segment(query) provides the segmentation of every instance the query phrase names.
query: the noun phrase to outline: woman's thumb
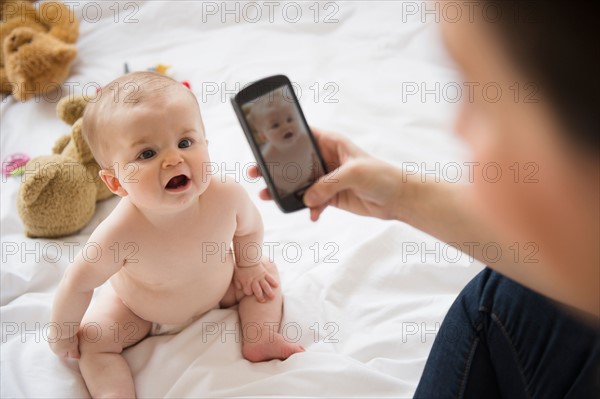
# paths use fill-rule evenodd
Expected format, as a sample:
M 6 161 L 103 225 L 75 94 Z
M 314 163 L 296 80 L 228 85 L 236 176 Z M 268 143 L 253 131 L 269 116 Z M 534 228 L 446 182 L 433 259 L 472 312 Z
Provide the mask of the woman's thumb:
M 357 175 L 356 173 L 352 173 L 352 164 L 345 164 L 318 179 L 305 193 L 303 199 L 305 205 L 311 208 L 321 206 L 327 204 L 334 196 L 340 192 L 353 187 L 356 185 Z

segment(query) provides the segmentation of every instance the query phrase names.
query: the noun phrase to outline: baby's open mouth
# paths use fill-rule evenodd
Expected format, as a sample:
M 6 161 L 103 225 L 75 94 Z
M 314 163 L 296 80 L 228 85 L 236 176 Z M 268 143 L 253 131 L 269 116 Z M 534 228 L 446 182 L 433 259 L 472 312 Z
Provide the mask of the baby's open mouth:
M 175 190 L 183 188 L 185 188 L 188 184 L 190 180 L 187 176 L 183 175 L 179 175 L 170 179 L 166 186 L 166 189 L 171 190 Z
M 289 139 L 294 135 L 293 132 L 289 131 L 290 132 L 286 132 L 283 137 L 285 140 Z

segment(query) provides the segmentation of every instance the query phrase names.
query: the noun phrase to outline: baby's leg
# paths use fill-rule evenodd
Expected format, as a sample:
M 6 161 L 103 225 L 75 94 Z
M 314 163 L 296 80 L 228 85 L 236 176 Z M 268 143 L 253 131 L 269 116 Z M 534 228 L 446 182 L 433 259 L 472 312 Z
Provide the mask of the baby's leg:
M 242 353 L 247 360 L 254 362 L 264 361 L 274 359 L 285 359 L 295 353 L 305 351 L 300 345 L 289 342 L 280 334 L 280 325 L 282 316 L 283 300 L 280 286 L 273 290 L 275 298 L 264 303 L 258 302 L 255 296 L 246 296 L 232 284 L 230 291 L 221 302 L 221 306 L 233 305 L 232 300 L 235 294 L 235 301 L 239 302 L 239 313 L 241 322 L 243 342 Z M 275 265 L 265 258 L 264 263 L 267 270 L 279 281 L 279 276 Z
M 126 307 L 108 283 L 83 319 L 79 333 L 79 348 L 81 356 L 79 363 L 80 369 L 90 394 L 94 398 L 98 397 L 107 398 L 134 398 L 136 394 L 133 379 L 127 362 L 120 354 L 125 348 L 138 342 L 146 336 L 151 326 L 150 322 L 143 320 Z

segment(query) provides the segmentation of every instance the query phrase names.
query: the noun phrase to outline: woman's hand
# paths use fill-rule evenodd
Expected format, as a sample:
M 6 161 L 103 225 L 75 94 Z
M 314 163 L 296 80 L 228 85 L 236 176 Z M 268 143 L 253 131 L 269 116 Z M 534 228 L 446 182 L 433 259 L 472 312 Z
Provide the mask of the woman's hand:
M 402 191 L 402 171 L 389 164 L 374 158 L 359 148 L 352 142 L 341 135 L 312 128 L 313 133 L 320 149 L 327 167 L 330 172 L 319 179 L 305 193 L 303 199 L 305 205 L 311 209 L 311 220 L 316 221 L 327 206 L 331 205 L 360 215 L 377 217 L 383 219 L 395 219 L 399 217 L 398 212 Z M 254 166 L 248 170 L 248 175 L 252 178 L 260 177 L 260 173 L 258 167 Z M 272 199 L 269 190 L 265 189 L 260 192 L 260 198 L 267 200 Z

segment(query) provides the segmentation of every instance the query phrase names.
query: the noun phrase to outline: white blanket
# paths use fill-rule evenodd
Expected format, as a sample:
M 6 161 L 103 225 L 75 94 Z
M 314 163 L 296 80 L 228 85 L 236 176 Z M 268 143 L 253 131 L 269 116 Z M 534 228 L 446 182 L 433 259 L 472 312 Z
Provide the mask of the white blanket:
M 169 76 L 189 81 L 201 104 L 212 160 L 246 187 L 264 217 L 265 235 L 280 270 L 285 300 L 284 335 L 302 344 L 307 350 L 286 360 L 252 364 L 241 357 L 237 310 L 213 310 L 177 335 L 152 337 L 123 352 L 132 369 L 139 397 L 226 397 L 243 396 L 410 397 L 414 392 L 441 320 L 459 291 L 482 267 L 406 224 L 361 217 L 328 208 L 318 223 L 311 223 L 306 210 L 285 216 L 272 203 L 259 201 L 257 194 L 263 183 L 243 180 L 243 170 L 254 160 L 228 100 L 235 90 L 258 78 L 283 72 L 296 84 L 306 117 L 311 125 L 342 132 L 371 154 L 396 164 L 409 163 L 434 169 L 435 165 L 466 161 L 466 151 L 451 131 L 457 105 L 444 93 L 425 95 L 409 93 L 458 81 L 456 70 L 445 53 L 435 23 L 425 23 L 435 17 L 421 14 L 424 2 L 383 1 L 259 3 L 182 1 L 120 2 L 73 2 L 81 23 L 81 35 L 77 43 L 79 53 L 61 96 L 93 90 L 122 74 L 125 61 L 131 70 L 144 70 L 160 63 L 170 65 Z M 53 294 L 70 258 L 69 249 L 80 249 L 96 225 L 116 206 L 117 197 L 101 203 L 91 223 L 79 234 L 58 240 L 26 239 L 15 207 L 20 178 L 4 178 L 1 185 L 2 264 L 1 269 L 1 397 L 88 397 L 76 360 L 61 360 L 51 353 L 46 338 Z M 49 153 L 53 142 L 70 128 L 55 116 L 55 93 L 22 104 L 6 98 L 1 105 L 1 158 L 22 151 L 32 157 Z

